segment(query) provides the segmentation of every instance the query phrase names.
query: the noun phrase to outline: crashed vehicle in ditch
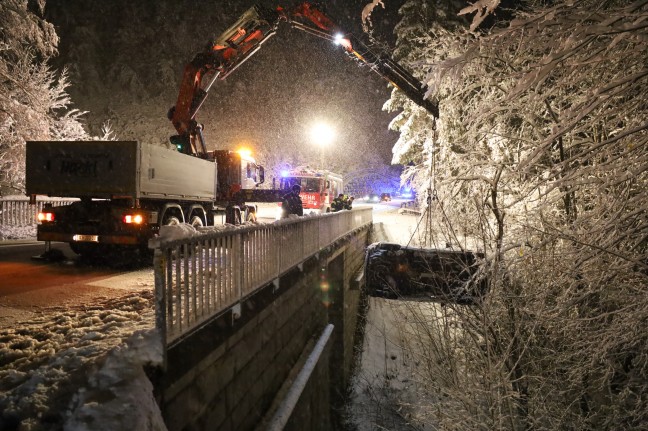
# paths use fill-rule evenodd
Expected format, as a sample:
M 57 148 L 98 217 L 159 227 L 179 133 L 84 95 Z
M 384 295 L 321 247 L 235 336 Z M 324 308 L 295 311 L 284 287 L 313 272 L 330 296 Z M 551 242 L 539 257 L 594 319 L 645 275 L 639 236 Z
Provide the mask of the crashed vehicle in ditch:
M 483 274 L 484 254 L 463 250 L 441 249 L 427 249 L 402 246 L 398 244 L 380 242 L 372 244 L 367 248 L 365 258 L 365 285 L 369 296 L 392 299 L 407 298 L 443 303 L 466 304 L 470 305 L 480 303 L 488 291 L 488 281 Z

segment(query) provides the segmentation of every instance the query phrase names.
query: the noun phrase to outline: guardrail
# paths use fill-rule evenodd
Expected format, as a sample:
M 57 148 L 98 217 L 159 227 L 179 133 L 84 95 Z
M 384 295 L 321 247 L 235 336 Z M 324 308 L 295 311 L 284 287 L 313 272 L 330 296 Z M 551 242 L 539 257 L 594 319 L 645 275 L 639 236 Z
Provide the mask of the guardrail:
M 78 200 L 70 198 L 45 198 L 37 197 L 36 205 L 30 205 L 28 197 L 23 198 L 16 198 L 6 199 L 0 198 L 0 225 L 9 226 L 27 226 L 36 224 L 36 215 L 42 210 L 44 205 L 49 204 L 56 206 L 68 205 Z
M 204 232 L 197 236 L 166 241 L 162 239 L 152 240 L 149 246 L 155 251 L 154 268 L 156 295 L 156 325 L 167 345 L 172 343 L 280 276 L 345 235 L 372 223 L 372 208 L 359 208 L 354 210 L 283 220 L 271 224 L 248 226 L 220 231 Z

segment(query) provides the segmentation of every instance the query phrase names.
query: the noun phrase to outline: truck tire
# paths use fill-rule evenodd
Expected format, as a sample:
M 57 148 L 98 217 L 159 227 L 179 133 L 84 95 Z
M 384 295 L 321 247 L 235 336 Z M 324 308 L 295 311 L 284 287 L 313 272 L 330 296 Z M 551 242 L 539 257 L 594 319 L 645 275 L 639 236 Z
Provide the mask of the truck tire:
M 248 222 L 256 222 L 257 220 L 257 207 L 252 205 L 246 205 L 245 208 L 245 221 Z
M 181 223 L 180 221 L 177 217 L 173 216 L 166 216 L 163 225 L 167 226 L 178 225 L 182 224 Z
M 239 207 L 237 206 L 228 206 L 226 209 L 226 223 L 228 223 L 234 225 L 240 225 L 241 223 L 241 211 Z
M 204 225 L 203 219 L 199 216 L 192 216 L 190 223 L 194 228 L 203 227 Z

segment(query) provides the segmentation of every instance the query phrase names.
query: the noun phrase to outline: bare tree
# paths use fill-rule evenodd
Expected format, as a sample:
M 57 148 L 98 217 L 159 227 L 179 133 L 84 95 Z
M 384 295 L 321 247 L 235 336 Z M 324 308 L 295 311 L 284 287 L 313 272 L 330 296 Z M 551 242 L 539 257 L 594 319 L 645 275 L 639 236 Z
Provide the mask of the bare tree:
M 440 61 L 437 49 L 441 42 L 430 39 L 418 52 L 430 62 L 429 84 L 439 99 L 442 116 L 434 132 L 421 126 L 408 132 L 428 136 L 423 144 L 434 163 L 439 199 L 431 208 L 436 222 L 430 227 L 439 240 L 486 251 L 490 293 L 482 305 L 469 307 L 456 305 L 418 312 L 412 331 L 413 348 L 428 365 L 420 373 L 426 390 L 444 395 L 433 405 L 419 405 L 420 421 L 438 424 L 444 429 L 645 429 L 648 424 L 648 340 L 642 328 L 648 317 L 648 218 L 647 214 L 648 152 L 647 112 L 648 76 L 648 2 L 583 0 L 545 5 L 528 2 L 508 25 L 485 34 L 447 35 L 464 54 Z M 418 164 L 418 175 L 429 178 L 430 161 Z

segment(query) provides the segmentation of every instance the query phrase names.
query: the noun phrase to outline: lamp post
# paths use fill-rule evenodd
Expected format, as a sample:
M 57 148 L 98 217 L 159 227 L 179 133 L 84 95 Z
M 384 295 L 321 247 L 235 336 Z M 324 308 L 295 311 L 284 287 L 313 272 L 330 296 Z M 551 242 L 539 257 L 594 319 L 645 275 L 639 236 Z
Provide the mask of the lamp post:
M 319 146 L 320 156 L 320 168 L 324 170 L 324 152 L 325 148 L 329 146 L 333 141 L 335 137 L 335 132 L 333 128 L 329 125 L 325 123 L 320 122 L 313 125 L 311 132 L 311 138 L 315 145 Z

